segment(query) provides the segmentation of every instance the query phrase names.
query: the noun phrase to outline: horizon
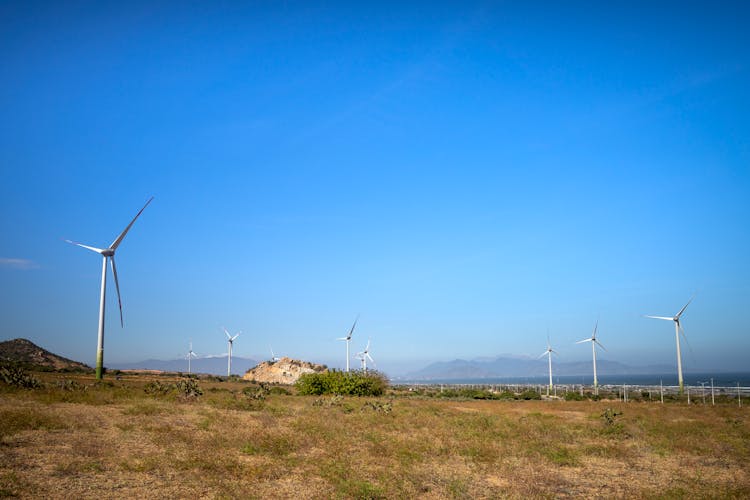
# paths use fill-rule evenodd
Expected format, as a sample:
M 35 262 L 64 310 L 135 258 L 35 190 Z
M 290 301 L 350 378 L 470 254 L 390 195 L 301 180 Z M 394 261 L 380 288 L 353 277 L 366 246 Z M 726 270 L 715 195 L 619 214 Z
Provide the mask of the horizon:
M 345 365 L 344 337 L 360 315 L 350 348 L 353 356 L 371 340 L 376 367 L 396 371 L 409 364 L 510 352 L 533 357 L 544 351 L 549 336 L 559 358 L 591 362 L 589 345 L 576 345 L 597 325 L 607 359 L 627 364 L 676 364 L 674 326 L 642 315 L 673 316 L 694 296 L 681 319 L 687 341 L 681 338 L 685 373 L 721 366 L 735 372 L 748 365 L 750 333 L 741 313 L 750 301 L 750 61 L 750 6 L 737 2 L 718 7 L 677 3 L 640 6 L 572 4 L 497 5 L 484 3 L 413 5 L 302 3 L 238 5 L 123 5 L 8 2 L 1 7 L 5 28 L 0 35 L 0 169 L 0 340 L 24 337 L 58 355 L 88 363 L 95 359 L 102 258 L 63 240 L 103 248 L 121 232 L 150 197 L 154 196 L 116 252 L 124 325 L 121 329 L 112 271 L 107 276 L 104 365 L 187 355 L 189 341 L 198 355 L 227 350 L 223 328 L 242 333 L 233 346 L 233 358 L 269 353 Z

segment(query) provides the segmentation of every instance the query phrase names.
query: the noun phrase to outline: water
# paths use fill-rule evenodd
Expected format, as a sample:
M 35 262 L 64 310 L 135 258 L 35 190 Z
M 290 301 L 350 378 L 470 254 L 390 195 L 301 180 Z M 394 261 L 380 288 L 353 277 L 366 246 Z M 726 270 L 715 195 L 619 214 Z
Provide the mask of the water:
M 532 377 L 502 377 L 463 379 L 402 380 L 393 380 L 392 383 L 399 385 L 436 385 L 440 384 L 455 385 L 545 385 L 549 384 L 549 376 L 534 376 Z M 723 373 L 684 373 L 684 384 L 690 386 L 701 387 L 701 382 L 705 382 L 706 387 L 710 387 L 712 377 L 714 387 L 736 387 L 738 383 L 742 387 L 750 387 L 750 372 L 727 372 Z M 598 384 L 605 385 L 654 386 L 662 385 L 667 386 L 677 386 L 678 382 L 676 373 L 669 374 L 611 375 L 598 375 Z M 558 385 L 593 385 L 593 375 L 579 376 L 553 376 L 553 384 Z

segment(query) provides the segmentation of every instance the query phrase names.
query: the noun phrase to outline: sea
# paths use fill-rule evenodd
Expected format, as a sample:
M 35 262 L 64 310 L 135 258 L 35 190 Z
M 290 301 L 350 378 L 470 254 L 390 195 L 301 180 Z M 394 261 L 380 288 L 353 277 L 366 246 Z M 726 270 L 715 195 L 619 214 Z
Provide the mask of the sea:
M 390 381 L 396 385 L 498 385 L 530 385 L 549 384 L 549 376 L 531 376 L 529 377 L 501 377 L 417 380 L 397 379 Z M 705 387 L 710 387 L 711 383 L 716 387 L 750 387 L 750 372 L 718 372 L 714 373 L 683 373 L 684 385 L 700 387 L 705 383 Z M 599 385 L 657 386 L 661 384 L 665 386 L 678 386 L 678 380 L 676 372 L 668 374 L 642 374 L 610 375 L 602 374 L 597 376 Z M 593 385 L 593 375 L 582 376 L 578 375 L 558 376 L 553 376 L 553 384 L 558 385 Z

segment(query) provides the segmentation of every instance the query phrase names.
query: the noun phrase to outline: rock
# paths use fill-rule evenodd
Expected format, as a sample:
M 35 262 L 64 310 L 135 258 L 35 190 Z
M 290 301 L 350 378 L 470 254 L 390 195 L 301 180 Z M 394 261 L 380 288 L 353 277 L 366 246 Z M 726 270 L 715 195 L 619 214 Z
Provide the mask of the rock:
M 301 375 L 308 373 L 320 373 L 328 371 L 326 366 L 299 360 L 292 359 L 287 357 L 283 357 L 276 361 L 264 361 L 246 372 L 242 379 L 258 382 L 293 385 L 298 380 Z

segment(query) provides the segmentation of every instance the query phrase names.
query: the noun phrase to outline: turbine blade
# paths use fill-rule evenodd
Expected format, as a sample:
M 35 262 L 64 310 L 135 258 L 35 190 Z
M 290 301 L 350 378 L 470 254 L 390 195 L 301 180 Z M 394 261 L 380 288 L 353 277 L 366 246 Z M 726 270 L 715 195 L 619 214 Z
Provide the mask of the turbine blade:
M 229 340 L 230 338 L 231 340 L 231 336 L 225 327 L 223 327 L 223 330 Z
M 64 241 L 73 245 L 81 247 L 95 252 L 100 254 L 104 251 L 101 249 L 94 247 L 75 242 L 74 242 L 70 240 L 66 240 Z
M 675 318 L 669 317 L 665 317 L 648 315 L 644 315 L 644 317 L 649 318 L 656 319 L 673 321 L 674 319 Z
M 352 336 L 359 318 L 359 315 L 358 315 L 355 320 L 347 336 L 347 340 L 351 339 Z
M 604 350 L 607 351 L 607 350 L 599 341 L 595 340 L 594 341 L 595 343 Z
M 694 353 L 685 333 L 684 330 L 681 325 L 680 326 L 678 321 L 679 329 L 679 330 L 685 342 L 688 347 L 693 363 L 696 364 Z
M 230 339 L 232 341 L 233 341 L 238 337 L 239 337 L 241 332 L 240 332 Z
M 586 342 L 590 342 L 594 340 L 592 338 L 588 338 L 576 342 L 576 344 L 580 344 Z
M 375 363 L 375 362 L 373 358 L 371 357 L 369 353 L 366 354 L 367 359 L 369 359 L 374 365 Z
M 114 257 L 114 255 L 110 255 L 110 262 L 113 274 L 116 287 L 118 302 L 119 309 L 121 322 L 121 327 L 124 327 L 121 299 L 118 278 Z
M 595 339 L 598 327 L 598 320 L 597 318 L 595 325 L 592 336 L 592 339 Z
M 694 296 L 693 296 L 677 314 L 677 315 L 675 316 L 678 320 L 680 317 L 691 302 L 693 300 Z
M 343 341 L 347 341 L 350 339 L 346 337 L 342 338 L 338 338 L 334 340 Z
M 141 214 L 146 207 L 150 204 L 154 197 L 152 196 L 146 203 L 143 207 L 132 220 L 128 225 L 122 232 L 113 242 L 110 246 L 113 250 L 116 250 L 136 220 Z
M 546 351 L 540 355 L 537 359 L 541 359 L 543 357 L 548 354 L 549 351 Z

